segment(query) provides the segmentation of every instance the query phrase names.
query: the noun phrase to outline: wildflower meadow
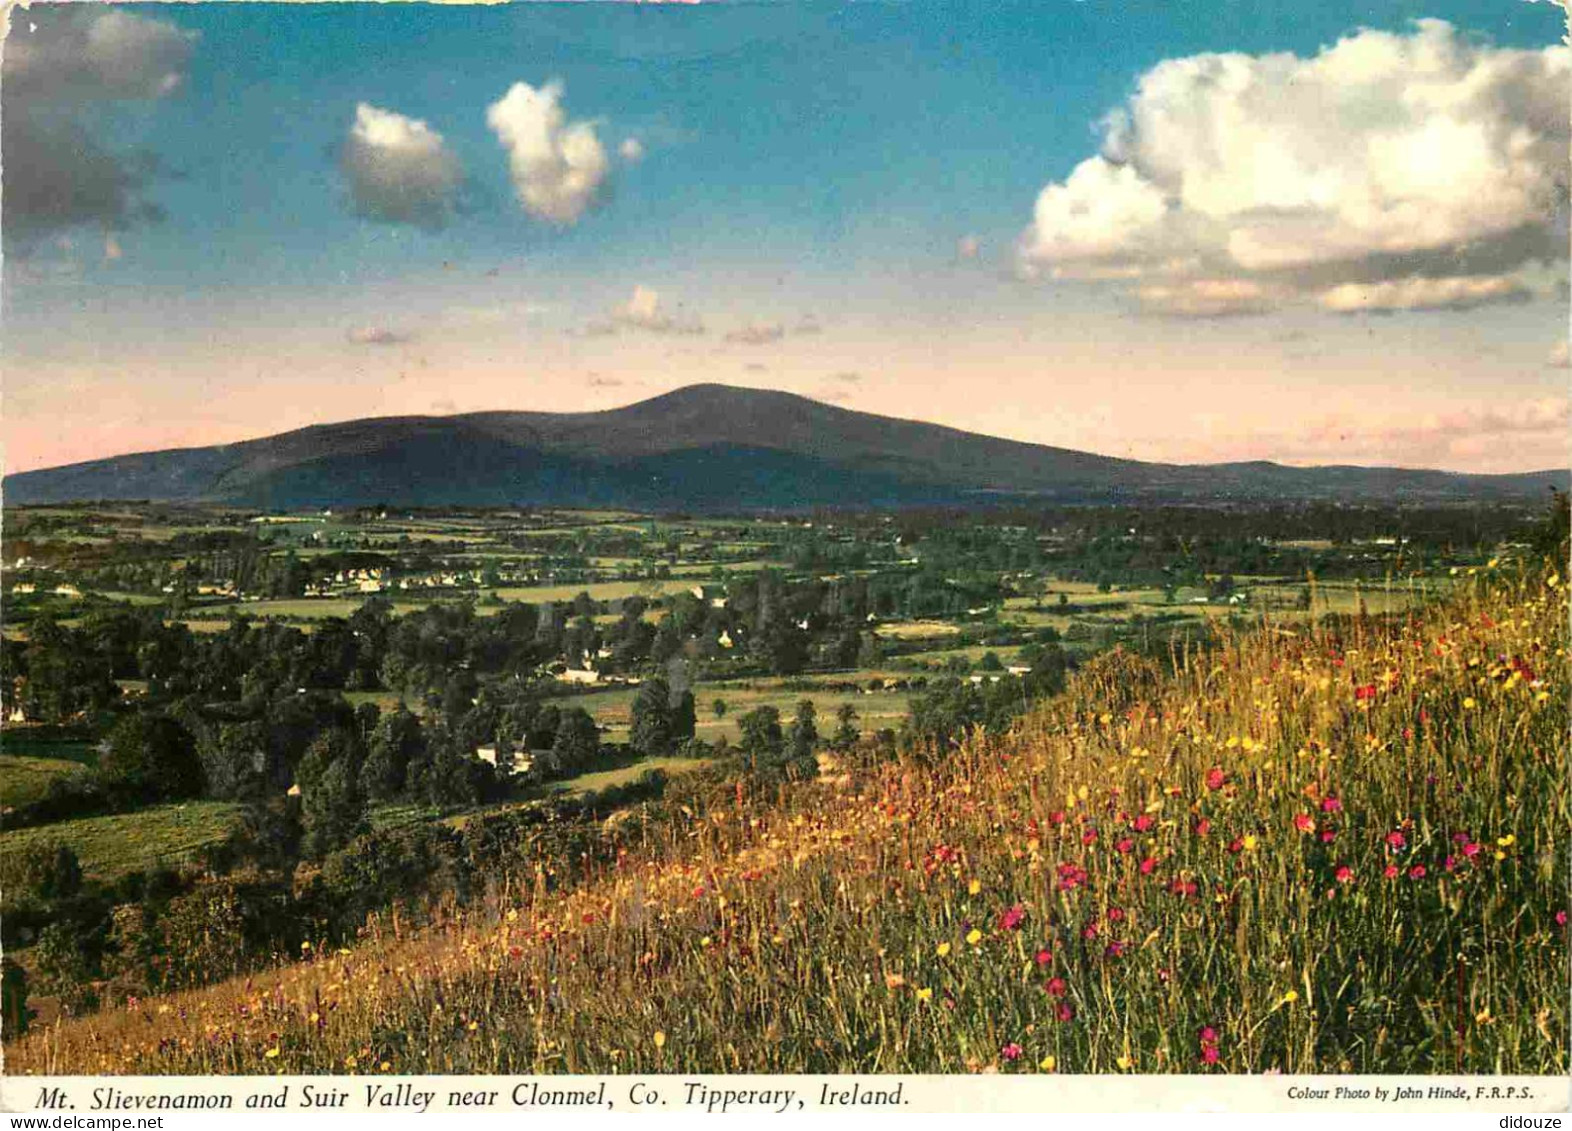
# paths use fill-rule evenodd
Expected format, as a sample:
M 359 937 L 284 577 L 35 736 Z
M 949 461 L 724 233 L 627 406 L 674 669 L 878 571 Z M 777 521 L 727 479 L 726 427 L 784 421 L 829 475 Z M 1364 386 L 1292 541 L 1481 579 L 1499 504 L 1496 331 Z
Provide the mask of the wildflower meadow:
M 6 1048 L 8 1069 L 28 1073 L 541 1073 L 560 1072 L 1565 1073 L 1568 1068 L 1568 601 L 1557 571 L 1498 563 L 1403 617 L 1285 626 L 1265 622 L 1163 665 L 1119 651 L 1098 658 L 1002 738 L 973 737 L 951 751 L 842 758 L 811 781 L 764 788 L 709 774 L 673 787 L 659 807 L 625 815 L 614 861 L 558 885 L 525 858 L 484 896 L 413 932 L 373 919 L 356 946 L 336 949 L 304 940 L 299 959 L 257 975 L 39 1027 Z

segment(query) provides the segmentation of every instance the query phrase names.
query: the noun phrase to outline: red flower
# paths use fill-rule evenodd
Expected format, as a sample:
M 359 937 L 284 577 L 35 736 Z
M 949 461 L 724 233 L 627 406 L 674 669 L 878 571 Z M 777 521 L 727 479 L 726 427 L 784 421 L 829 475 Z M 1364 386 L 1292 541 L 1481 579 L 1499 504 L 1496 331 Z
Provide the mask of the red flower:
M 1076 1011 L 1069 1002 L 1060 1001 L 1056 1009 L 1056 1017 L 1060 1022 L 1067 1023 L 1073 1021 L 1076 1015 Z
M 1568 912 L 1565 910 L 1561 910 L 1556 913 L 1555 920 L 1558 926 L 1565 927 L 1568 921 Z
M 1426 875 L 1427 871 L 1424 865 L 1421 864 L 1412 866 L 1408 873 L 1410 879 L 1415 880 L 1423 879 Z
M 1324 843 L 1330 843 L 1335 839 L 1336 833 L 1334 829 L 1324 829 L 1320 834 L 1319 839 Z
M 1057 998 L 1064 996 L 1067 991 L 1067 984 L 1061 977 L 1053 977 L 1047 983 L 1045 989 L 1049 995 Z
M 1155 868 L 1157 863 L 1156 859 L 1152 857 L 1147 857 L 1142 860 L 1139 865 L 1139 870 L 1142 875 L 1150 875 Z
M 1215 1045 L 1203 1045 L 1201 1052 L 1201 1058 L 1204 1063 L 1209 1064 L 1215 1064 L 1220 1059 L 1220 1055 L 1219 1051 Z
M 1127 854 L 1133 851 L 1134 845 L 1133 839 L 1127 837 L 1122 839 L 1116 843 L 1116 847 L 1117 851 L 1123 854 Z
M 1022 1055 L 1023 1049 L 1018 1043 L 1010 1042 L 1001 1048 L 1001 1056 L 1008 1061 L 1013 1061 L 1017 1059 Z
M 1345 864 L 1337 867 L 1334 874 L 1337 881 L 1345 884 L 1354 882 L 1355 877 L 1352 868 Z
M 1035 955 L 1035 961 L 1038 966 L 1045 966 L 1052 961 L 1052 952 L 1045 948 L 1037 951 Z
M 1098 834 L 1095 829 L 1090 829 L 1082 834 L 1082 844 L 1088 846 L 1094 843 L 1098 839 Z
M 1206 818 L 1201 818 L 1194 824 L 1194 831 L 1196 836 L 1203 837 L 1208 835 L 1210 828 L 1210 821 Z
M 1133 823 L 1133 828 L 1138 832 L 1144 832 L 1149 830 L 1153 825 L 1153 818 L 1148 814 L 1143 813 L 1137 817 Z
M 1384 876 L 1388 879 L 1394 879 L 1398 877 L 1400 873 L 1400 869 L 1394 864 L 1388 864 L 1384 870 Z
M 1200 1030 L 1199 1039 L 1202 1044 L 1215 1044 L 1218 1039 L 1217 1031 L 1212 1026 L 1205 1026 Z
M 1315 827 L 1315 821 L 1309 814 L 1301 813 L 1295 816 L 1294 821 L 1295 827 L 1301 832 L 1307 833 L 1313 831 Z
M 1406 846 L 1406 839 L 1404 835 L 1401 831 L 1395 831 L 1388 834 L 1385 839 L 1387 845 L 1394 850 L 1400 850 Z
M 1207 772 L 1205 782 L 1208 789 L 1213 791 L 1221 789 L 1225 783 L 1226 776 L 1223 770 L 1219 767 L 1213 767 Z
M 1112 907 L 1107 912 L 1107 918 L 1112 922 L 1118 922 L 1123 921 L 1125 917 L 1125 913 L 1121 907 Z
M 1334 812 L 1341 811 L 1342 807 L 1341 801 L 1336 796 L 1328 796 L 1322 800 L 1320 807 L 1322 812 Z
M 1001 931 L 1017 930 L 1026 918 L 1026 911 L 1023 905 L 1015 904 L 1003 913 L 999 919 L 998 926 Z
M 1376 695 L 1377 690 L 1374 684 L 1361 685 L 1355 689 L 1355 697 L 1356 701 L 1364 701 L 1373 699 Z

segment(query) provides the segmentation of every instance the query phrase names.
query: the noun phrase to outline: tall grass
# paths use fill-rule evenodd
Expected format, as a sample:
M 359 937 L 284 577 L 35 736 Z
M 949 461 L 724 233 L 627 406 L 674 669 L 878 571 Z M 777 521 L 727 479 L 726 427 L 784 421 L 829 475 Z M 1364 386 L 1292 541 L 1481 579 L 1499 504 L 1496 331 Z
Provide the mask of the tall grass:
M 973 740 L 946 759 L 830 769 L 816 782 L 764 794 L 728 785 L 633 833 L 617 863 L 562 891 L 525 861 L 490 899 L 414 936 L 382 923 L 354 950 L 316 954 L 276 972 L 37 1031 L 6 1049 L 11 1071 L 60 1073 L 457 1072 L 1466 1072 L 1567 1072 L 1568 611 L 1563 580 L 1550 574 L 1494 571 L 1400 622 L 1355 621 L 1331 631 L 1269 626 L 1178 661 L 1174 673 L 1119 652 L 1098 661 L 1006 738 Z

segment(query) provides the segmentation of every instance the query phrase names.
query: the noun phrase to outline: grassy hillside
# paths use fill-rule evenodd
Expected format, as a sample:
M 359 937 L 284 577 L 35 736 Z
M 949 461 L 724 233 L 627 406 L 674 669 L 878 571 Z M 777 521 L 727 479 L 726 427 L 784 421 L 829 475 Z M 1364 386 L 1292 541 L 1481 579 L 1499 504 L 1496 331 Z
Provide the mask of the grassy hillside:
M 778 798 L 726 788 L 644 828 L 615 867 L 564 893 L 527 874 L 440 928 L 402 939 L 380 926 L 364 944 L 262 975 L 36 1031 L 5 1050 L 12 1072 L 890 1072 L 899 1071 L 1551 1073 L 1567 1071 L 1568 608 L 1561 578 L 1490 575 L 1402 624 L 1356 623 L 1341 635 L 1269 627 L 1184 664 L 1173 677 L 1120 653 L 1088 665 L 1065 694 L 999 742 L 976 741 L 936 762 L 836 768 Z

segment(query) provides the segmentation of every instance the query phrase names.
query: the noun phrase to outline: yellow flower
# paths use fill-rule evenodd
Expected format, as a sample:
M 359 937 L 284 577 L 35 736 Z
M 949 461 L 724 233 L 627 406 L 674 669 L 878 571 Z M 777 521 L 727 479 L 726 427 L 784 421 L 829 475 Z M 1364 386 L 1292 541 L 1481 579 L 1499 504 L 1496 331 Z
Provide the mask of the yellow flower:
M 344 1066 L 351 1069 L 355 1068 L 358 1063 L 357 1057 L 352 1054 L 345 1057 L 344 1062 Z
M 1498 846 L 1505 848 L 1515 844 L 1515 835 L 1509 834 L 1497 839 Z
M 966 941 L 971 945 L 975 946 L 980 942 L 983 936 L 981 931 L 974 927 L 966 937 Z
M 657 1049 L 662 1049 L 666 1042 L 666 1034 L 662 1030 L 657 1030 L 653 1036 L 653 1041 Z
M 1472 697 L 1468 697 L 1464 699 L 1463 704 L 1464 708 L 1471 710 L 1477 708 L 1477 701 Z
M 518 917 L 517 909 L 509 909 L 506 916 L 506 920 L 509 922 L 515 922 Z
M 939 943 L 936 952 L 939 957 L 945 957 L 951 952 L 951 944 L 947 941 Z
M 916 990 L 916 997 L 919 1002 L 925 1002 L 931 1000 L 933 993 L 932 988 L 924 987 Z
M 709 948 L 712 944 L 712 940 L 710 936 L 706 936 L 701 939 L 701 948 Z
M 981 884 L 979 880 L 974 879 L 970 881 L 968 888 L 968 893 L 972 895 L 976 895 L 980 893 L 981 889 Z
M 1254 834 L 1247 834 L 1241 839 L 1242 847 L 1246 850 L 1253 850 L 1257 847 L 1258 841 Z
M 1133 1058 L 1127 1055 L 1122 1055 L 1116 1059 L 1117 1066 L 1122 1070 L 1128 1070 L 1133 1067 L 1134 1063 Z
M 1299 997 L 1298 992 L 1292 989 L 1284 993 L 1281 1000 L 1283 1004 L 1291 1004 L 1297 1001 Z
M 1039 1068 L 1046 1072 L 1053 1072 L 1056 1068 L 1056 1059 L 1053 1055 L 1049 1055 L 1040 1060 Z
M 280 1049 L 276 1046 L 267 1049 L 264 1055 L 268 1059 L 276 1059 L 280 1054 Z

